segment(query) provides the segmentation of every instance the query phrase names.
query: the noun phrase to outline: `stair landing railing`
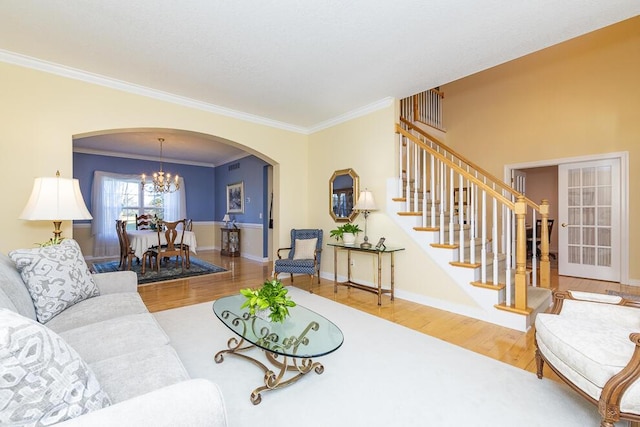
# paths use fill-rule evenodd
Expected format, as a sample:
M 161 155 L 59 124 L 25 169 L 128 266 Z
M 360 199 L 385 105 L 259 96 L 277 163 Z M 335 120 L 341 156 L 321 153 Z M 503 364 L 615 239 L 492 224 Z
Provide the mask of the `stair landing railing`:
M 457 260 L 451 264 L 472 268 L 479 268 L 479 278 L 473 285 L 500 290 L 506 288 L 503 301 L 496 306 L 509 310 L 524 313 L 531 311 L 527 305 L 527 288 L 529 284 L 546 287 L 550 287 L 550 264 L 549 260 L 547 223 L 549 208 L 548 202 L 543 201 L 539 206 L 505 183 L 473 163 L 406 119 L 401 118 L 401 123 L 395 126 L 398 137 L 398 191 L 406 205 L 405 215 L 420 216 L 422 224 L 420 228 L 438 232 L 438 243 L 433 245 L 457 249 Z M 532 228 L 528 245 L 526 218 L 528 210 L 533 211 L 534 225 L 538 214 L 542 221 L 540 244 L 541 256 L 538 275 L 536 247 L 536 228 Z M 531 278 L 527 271 L 527 257 L 528 247 L 532 253 Z

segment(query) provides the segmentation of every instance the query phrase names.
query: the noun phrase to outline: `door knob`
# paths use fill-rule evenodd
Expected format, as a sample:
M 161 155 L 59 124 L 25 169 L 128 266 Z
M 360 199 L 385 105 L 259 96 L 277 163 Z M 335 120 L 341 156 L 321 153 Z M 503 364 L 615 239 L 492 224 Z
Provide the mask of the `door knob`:
M 562 223 L 561 225 L 562 227 L 566 227 L 569 225 L 566 223 Z

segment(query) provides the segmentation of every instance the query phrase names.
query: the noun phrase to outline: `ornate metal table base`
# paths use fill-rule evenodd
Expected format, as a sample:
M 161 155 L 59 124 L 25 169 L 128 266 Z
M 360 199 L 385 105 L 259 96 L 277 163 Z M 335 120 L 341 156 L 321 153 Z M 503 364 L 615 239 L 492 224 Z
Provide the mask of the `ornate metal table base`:
M 278 374 L 258 360 L 241 352 L 260 347 L 250 344 L 243 347 L 244 339 L 238 341 L 235 337 L 229 339 L 228 344 L 229 349 L 220 351 L 215 355 L 214 359 L 217 364 L 223 362 L 225 352 L 250 361 L 262 369 L 264 373 L 264 386 L 258 387 L 251 392 L 250 399 L 255 406 L 261 402 L 261 392 L 273 390 L 293 384 L 305 375 L 313 370 L 318 374 L 324 373 L 324 368 L 322 364 L 307 358 L 299 358 L 283 356 L 264 350 L 267 359 L 279 372 Z M 290 378 L 285 379 L 285 373 L 288 371 L 297 371 L 298 373 Z
M 239 339 L 235 337 L 230 338 L 227 343 L 228 349 L 219 351 L 214 358 L 216 363 L 223 362 L 225 354 L 234 355 L 252 362 L 264 371 L 264 386 L 257 387 L 250 395 L 251 402 L 255 405 L 261 403 L 261 392 L 278 389 L 294 383 L 312 370 L 319 374 L 325 372 L 322 364 L 309 358 L 292 356 L 297 353 L 299 345 L 306 345 L 310 342 L 307 333 L 312 330 L 317 331 L 319 326 L 317 322 L 311 322 L 298 337 L 293 336 L 282 339 L 276 334 L 271 332 L 265 323 L 245 313 L 240 316 L 234 314 L 229 311 L 224 311 L 221 316 L 226 319 L 231 317 L 233 325 L 242 327 L 242 332 Z M 266 359 L 277 369 L 273 370 L 258 360 L 242 353 L 255 347 L 265 352 Z M 245 344 L 245 339 L 241 337 L 245 335 L 249 327 L 256 337 L 260 337 L 257 341 L 259 345 Z M 298 373 L 285 380 L 285 374 L 288 370 Z M 276 351 L 289 353 L 289 356 L 277 353 Z

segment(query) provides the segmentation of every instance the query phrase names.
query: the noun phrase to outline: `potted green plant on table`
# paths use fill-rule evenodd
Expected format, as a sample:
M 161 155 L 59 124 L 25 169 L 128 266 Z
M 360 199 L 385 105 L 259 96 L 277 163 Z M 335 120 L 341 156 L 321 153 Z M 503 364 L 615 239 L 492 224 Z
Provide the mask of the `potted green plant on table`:
M 289 307 L 293 307 L 297 304 L 287 295 L 288 291 L 279 280 L 273 279 L 264 282 L 261 287 L 254 289 L 241 289 L 241 293 L 246 299 L 241 308 L 249 308 L 249 315 L 256 316 L 261 310 L 270 311 L 267 318 L 274 322 L 284 322 L 285 318 L 289 316 Z
M 357 224 L 347 223 L 341 226 L 340 226 L 335 229 L 330 231 L 330 237 L 335 237 L 338 241 L 342 239 L 345 245 L 351 245 L 355 244 L 355 238 L 358 233 L 362 231 Z

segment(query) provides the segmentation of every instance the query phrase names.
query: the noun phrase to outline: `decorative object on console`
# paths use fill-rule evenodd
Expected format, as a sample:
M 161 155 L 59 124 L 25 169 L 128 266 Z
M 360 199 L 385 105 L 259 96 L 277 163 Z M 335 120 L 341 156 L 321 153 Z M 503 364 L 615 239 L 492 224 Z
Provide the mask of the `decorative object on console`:
M 241 289 L 241 293 L 246 299 L 240 308 L 248 308 L 250 315 L 255 316 L 260 310 L 270 310 L 269 319 L 274 322 L 283 322 L 289 316 L 289 312 L 288 308 L 296 306 L 296 303 L 287 295 L 288 291 L 279 280 L 273 279 L 265 282 L 260 288 L 254 289 Z
M 231 221 L 230 217 L 228 213 L 225 213 L 225 214 L 222 220 L 225 224 L 225 228 L 229 228 L 229 222 Z
M 355 206 L 354 205 L 354 210 L 363 212 L 365 220 L 365 232 L 364 241 L 360 245 L 361 248 L 368 249 L 372 247 L 372 244 L 368 241 L 367 228 L 367 219 L 371 211 L 378 210 L 372 193 L 366 189 L 360 193 L 358 200 Z
M 63 220 L 93 219 L 85 204 L 79 186 L 79 181 L 75 179 L 61 178 L 58 170 L 55 177 L 41 177 L 35 179 L 31 195 L 19 218 L 27 220 L 48 220 L 53 221 L 54 225 L 53 238 L 46 242 L 41 246 L 54 244 L 58 244 L 62 240 L 60 227 Z
M 347 223 L 330 231 L 330 237 L 335 237 L 338 241 L 342 239 L 345 245 L 351 245 L 355 244 L 355 237 L 358 233 L 362 231 L 357 224 Z
M 172 180 L 172 175 L 169 173 L 165 174 L 163 170 L 163 146 L 164 138 L 158 138 L 160 145 L 160 171 L 152 173 L 152 191 L 155 193 L 172 193 L 180 189 L 179 179 L 179 175 L 175 174 Z M 141 179 L 141 185 L 144 191 L 147 183 L 145 174 L 142 174 Z

